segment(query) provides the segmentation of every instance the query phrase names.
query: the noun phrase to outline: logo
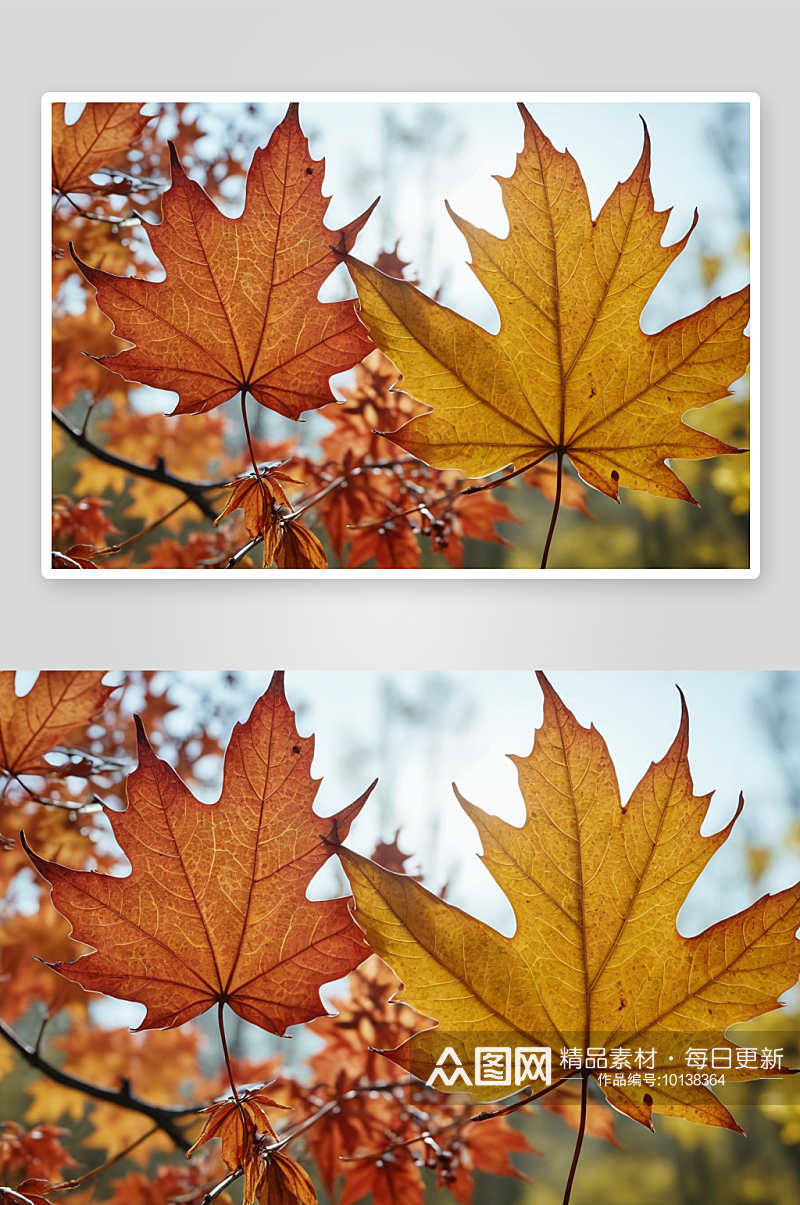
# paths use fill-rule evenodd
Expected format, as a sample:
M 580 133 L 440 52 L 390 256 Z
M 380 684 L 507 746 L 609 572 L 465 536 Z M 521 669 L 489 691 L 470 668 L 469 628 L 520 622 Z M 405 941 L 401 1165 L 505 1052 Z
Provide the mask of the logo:
M 474 1065 L 474 1078 L 470 1079 L 463 1062 L 452 1047 L 446 1047 L 440 1056 L 432 1073 L 426 1082 L 430 1086 L 435 1087 L 439 1081 L 445 1088 L 452 1088 L 458 1081 L 466 1087 L 503 1086 L 520 1087 L 538 1080 L 547 1086 L 551 1085 L 551 1052 L 549 1048 L 533 1047 L 529 1048 L 491 1047 L 475 1048 Z

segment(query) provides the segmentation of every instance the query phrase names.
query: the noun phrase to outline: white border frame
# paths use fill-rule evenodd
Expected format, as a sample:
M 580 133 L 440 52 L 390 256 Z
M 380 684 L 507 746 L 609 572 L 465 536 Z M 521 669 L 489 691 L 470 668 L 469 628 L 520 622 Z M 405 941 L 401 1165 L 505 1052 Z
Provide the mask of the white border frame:
M 542 103 L 547 102 L 603 103 L 643 101 L 668 103 L 727 102 L 747 103 L 750 108 L 751 275 L 751 467 L 750 566 L 745 569 L 441 569 L 397 570 L 363 569 L 292 570 L 254 569 L 229 574 L 231 580 L 319 577 L 323 579 L 549 579 L 756 579 L 760 572 L 760 97 L 754 92 L 314 92 L 292 92 L 48 92 L 42 96 L 42 352 L 42 576 L 50 580 L 94 580 L 85 570 L 53 570 L 51 560 L 52 454 L 51 423 L 51 193 L 51 107 L 54 102 L 164 102 L 279 102 L 283 103 L 428 102 Z M 214 580 L 225 570 L 166 570 L 137 568 L 100 570 L 97 579 L 193 579 Z

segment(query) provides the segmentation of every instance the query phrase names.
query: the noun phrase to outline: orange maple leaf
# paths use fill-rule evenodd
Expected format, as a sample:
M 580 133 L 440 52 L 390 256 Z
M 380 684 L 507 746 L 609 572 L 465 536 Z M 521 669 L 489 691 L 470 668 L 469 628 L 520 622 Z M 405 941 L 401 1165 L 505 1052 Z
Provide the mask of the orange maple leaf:
M 87 103 L 78 120 L 70 125 L 65 124 L 65 103 L 57 102 L 52 105 L 52 188 L 60 193 L 94 190 L 90 176 L 107 165 L 112 156 L 126 149 L 141 136 L 145 127 L 152 118 L 140 113 L 141 103 L 117 103 L 94 102 Z
M 365 957 L 366 945 L 348 910 L 347 900 L 312 901 L 305 898 L 308 884 L 347 832 L 370 792 L 334 816 L 321 818 L 312 809 L 319 783 L 310 776 L 314 739 L 299 737 L 284 693 L 283 675 L 277 672 L 247 721 L 235 727 L 226 752 L 223 789 L 219 801 L 211 806 L 199 802 L 169 765 L 156 757 L 138 721 L 139 765 L 127 780 L 127 810 L 108 813 L 116 838 L 132 864 L 131 874 L 124 878 L 68 869 L 27 850 L 34 864 L 51 886 L 54 905 L 72 922 L 74 939 L 94 947 L 95 952 L 54 968 L 87 989 L 143 1003 L 148 1011 L 139 1029 L 167 1028 L 182 1024 L 216 1004 L 228 1004 L 240 1017 L 276 1034 L 322 1013 L 319 986 L 347 973 Z
M 86 723 L 101 708 L 115 688 L 102 685 L 103 671 L 41 671 L 29 693 L 20 698 L 15 692 L 15 671 L 1 671 L 0 676 L 0 770 L 13 775 L 48 773 L 51 768 L 43 760 L 44 756 L 63 740 L 78 726 Z
M 234 1172 L 241 1168 L 244 1175 L 244 1203 L 254 1202 L 265 1172 L 264 1158 L 256 1139 L 265 1135 L 275 1141 L 276 1135 L 265 1109 L 270 1108 L 288 1108 L 274 1100 L 261 1089 L 250 1092 L 241 1092 L 238 1100 L 230 1099 L 200 1111 L 209 1115 L 200 1136 L 187 1153 L 187 1159 L 199 1147 L 217 1137 L 222 1141 L 222 1158 L 229 1170 Z
M 98 306 L 114 321 L 116 335 L 136 345 L 113 356 L 101 356 L 98 361 L 123 377 L 180 394 L 174 414 L 194 414 L 210 410 L 238 394 L 250 394 L 261 404 L 291 418 L 334 401 L 328 379 L 361 361 L 372 345 L 349 300 L 324 305 L 316 298 L 321 285 L 352 245 L 375 205 L 343 229 L 332 231 L 323 224 L 326 205 L 321 190 L 325 161 L 311 159 L 294 103 L 265 148 L 257 149 L 248 175 L 244 213 L 236 220 L 225 217 L 198 184 L 187 176 L 171 143 L 172 183 L 162 200 L 163 222 L 147 227 L 152 246 L 165 270 L 167 279 L 157 282 L 131 277 L 116 277 L 75 259 L 87 280 L 96 288 Z

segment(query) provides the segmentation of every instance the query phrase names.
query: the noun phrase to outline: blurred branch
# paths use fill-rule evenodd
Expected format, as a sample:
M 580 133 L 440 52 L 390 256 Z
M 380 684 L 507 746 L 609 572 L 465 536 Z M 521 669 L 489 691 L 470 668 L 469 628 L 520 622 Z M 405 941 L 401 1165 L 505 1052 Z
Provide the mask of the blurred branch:
M 106 1088 L 67 1073 L 47 1060 L 33 1047 L 29 1045 L 4 1021 L 0 1018 L 0 1034 L 30 1066 L 40 1071 L 54 1082 L 90 1097 L 146 1116 L 173 1141 L 176 1146 L 184 1152 L 188 1150 L 189 1144 L 179 1123 L 180 1119 L 197 1113 L 197 1106 L 186 1107 L 160 1106 L 142 1099 L 132 1091 L 129 1082 L 123 1079 L 118 1089 Z
M 199 482 L 191 481 L 171 473 L 160 459 L 153 467 L 143 465 L 110 452 L 94 442 L 90 437 L 76 428 L 58 410 L 52 409 L 52 420 L 71 437 L 74 443 L 101 461 L 136 476 L 151 480 L 183 492 L 187 499 L 196 505 L 205 517 L 213 521 L 216 517 L 216 510 L 206 496 L 208 492 L 224 489 L 229 485 L 229 481 Z

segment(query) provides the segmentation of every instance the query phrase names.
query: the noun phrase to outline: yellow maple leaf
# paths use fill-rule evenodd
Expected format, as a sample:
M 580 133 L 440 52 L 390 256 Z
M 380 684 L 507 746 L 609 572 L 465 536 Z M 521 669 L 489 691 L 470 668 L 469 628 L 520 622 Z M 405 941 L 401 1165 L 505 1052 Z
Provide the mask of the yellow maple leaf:
M 435 896 L 410 877 L 392 872 L 344 848 L 338 850 L 356 898 L 356 915 L 374 948 L 405 984 L 399 998 L 440 1024 L 414 1036 L 389 1056 L 427 1081 L 448 1048 L 471 1071 L 479 1047 L 510 1048 L 514 1067 L 518 1049 L 551 1050 L 554 1085 L 575 1074 L 596 1080 L 613 1106 L 648 1127 L 654 1112 L 737 1130 L 732 1116 L 692 1067 L 689 1049 L 718 1048 L 726 1080 L 750 1080 L 782 1073 L 738 1058 L 739 1048 L 724 1037 L 727 1027 L 779 1008 L 779 995 L 796 983 L 800 966 L 800 883 L 771 896 L 687 939 L 678 932 L 675 918 L 704 866 L 726 840 L 737 817 L 715 835 L 700 836 L 711 796 L 695 796 L 688 763 L 688 717 L 684 703 L 678 736 L 662 760 L 650 766 L 623 809 L 614 767 L 604 741 L 595 728 L 583 729 L 541 674 L 545 715 L 530 757 L 513 757 L 526 809 L 525 823 L 518 828 L 458 798 L 481 834 L 484 862 L 514 908 L 517 929 L 511 938 Z M 590 1054 L 626 1050 L 630 1067 L 641 1050 L 652 1077 L 602 1075 Z M 475 1087 L 480 1099 L 502 1099 L 534 1076 Z M 444 1091 L 464 1091 L 464 1076 L 435 1084 Z M 574 1053 L 577 1064 L 563 1063 L 561 1054 Z
M 650 142 L 646 130 L 643 154 L 630 177 L 616 188 L 594 221 L 585 184 L 574 157 L 556 150 L 522 104 L 525 138 L 513 175 L 499 179 L 510 228 L 506 239 L 493 236 L 447 210 L 469 243 L 473 270 L 498 307 L 502 324 L 497 336 L 425 296 L 408 282 L 388 276 L 350 256 L 345 257 L 358 290 L 362 318 L 376 343 L 403 372 L 403 388 L 433 409 L 390 435 L 396 444 L 437 468 L 454 468 L 475 479 L 514 464 L 519 470 L 555 454 L 559 465 L 567 456 L 585 482 L 615 499 L 622 487 L 693 502 L 690 492 L 665 462 L 667 457 L 695 460 L 739 450 L 680 421 L 683 413 L 728 395 L 728 386 L 742 376 L 748 361 L 748 289 L 714 301 L 652 336 L 641 331 L 640 315 L 654 288 L 686 245 L 693 228 L 671 247 L 660 244 L 670 212 L 656 212 L 650 182 Z

